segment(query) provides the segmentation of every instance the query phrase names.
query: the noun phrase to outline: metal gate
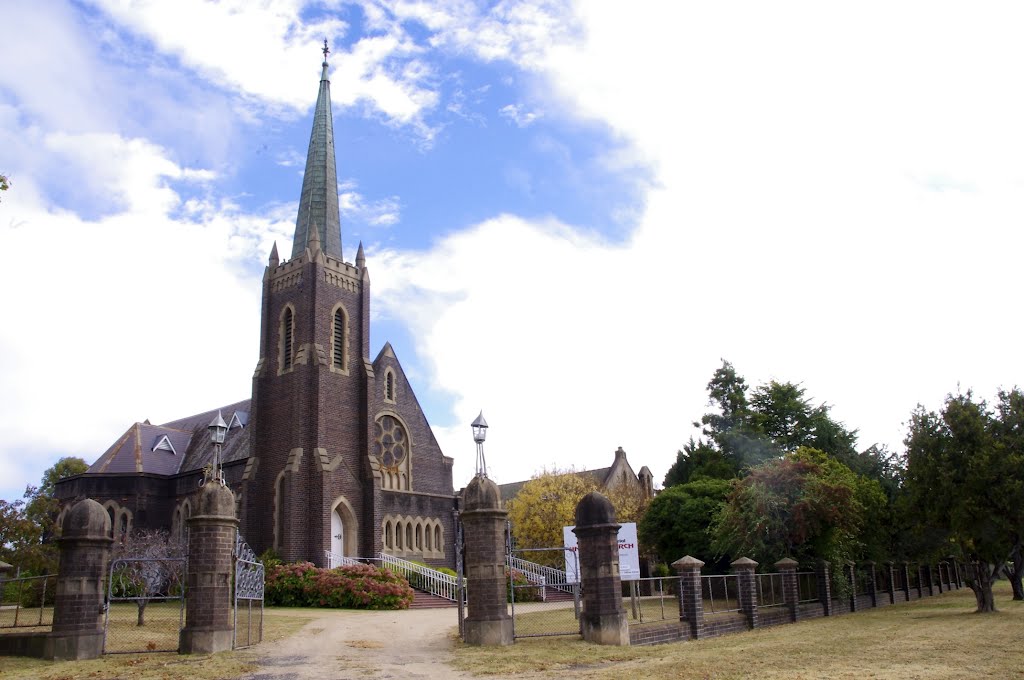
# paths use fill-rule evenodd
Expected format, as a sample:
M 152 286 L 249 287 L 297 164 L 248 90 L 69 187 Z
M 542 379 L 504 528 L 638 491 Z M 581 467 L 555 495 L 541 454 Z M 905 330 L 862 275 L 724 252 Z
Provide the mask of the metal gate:
M 172 558 L 132 558 L 116 559 L 111 563 L 106 597 L 103 653 L 177 652 L 179 648 L 180 632 L 184 624 L 186 557 Z
M 580 583 L 563 570 L 568 563 L 571 575 L 579 574 L 578 558 L 575 550 L 563 547 L 528 549 L 512 549 L 510 540 L 506 563 L 509 578 L 508 585 L 514 638 L 568 635 L 580 635 Z
M 236 534 L 233 615 L 233 648 L 242 648 L 261 643 L 263 632 L 264 596 L 265 577 L 264 566 L 240 534 Z

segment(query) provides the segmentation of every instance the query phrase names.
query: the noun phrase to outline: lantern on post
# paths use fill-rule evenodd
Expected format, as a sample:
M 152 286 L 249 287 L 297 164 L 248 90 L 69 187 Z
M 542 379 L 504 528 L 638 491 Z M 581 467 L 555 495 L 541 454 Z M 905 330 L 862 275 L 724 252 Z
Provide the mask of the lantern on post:
M 486 438 L 486 433 L 489 426 L 483 416 L 481 411 L 477 418 L 472 422 L 471 426 L 473 434 L 473 438 L 476 444 L 476 476 L 487 478 L 485 456 L 484 458 L 483 444 Z

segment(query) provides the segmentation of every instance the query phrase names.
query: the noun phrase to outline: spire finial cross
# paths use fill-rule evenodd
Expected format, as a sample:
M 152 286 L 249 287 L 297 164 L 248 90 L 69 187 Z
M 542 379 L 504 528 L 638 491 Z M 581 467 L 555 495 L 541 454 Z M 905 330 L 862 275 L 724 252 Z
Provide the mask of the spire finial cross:
M 324 42 L 324 46 L 322 50 L 322 51 L 324 55 L 324 59 L 326 62 L 328 55 L 330 52 L 327 39 L 325 37 Z

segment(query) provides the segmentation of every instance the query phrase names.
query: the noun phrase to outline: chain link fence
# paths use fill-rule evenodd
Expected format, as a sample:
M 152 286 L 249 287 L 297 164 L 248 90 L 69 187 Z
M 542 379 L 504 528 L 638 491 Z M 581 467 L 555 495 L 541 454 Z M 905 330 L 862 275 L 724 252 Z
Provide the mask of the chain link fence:
M 179 647 L 179 635 L 184 624 L 185 606 L 184 591 L 186 567 L 186 558 L 116 559 L 111 564 L 108 584 L 103 653 L 177 652 Z
M 569 583 L 563 578 L 560 583 L 549 583 L 549 577 L 545 572 L 565 565 L 568 558 L 575 567 L 574 573 L 579 573 L 576 551 L 564 547 L 514 550 L 510 552 L 508 563 L 516 565 L 507 567 L 508 575 L 508 596 L 513 623 L 513 634 L 516 638 L 567 635 L 576 635 L 580 634 L 579 609 L 580 592 L 578 583 Z

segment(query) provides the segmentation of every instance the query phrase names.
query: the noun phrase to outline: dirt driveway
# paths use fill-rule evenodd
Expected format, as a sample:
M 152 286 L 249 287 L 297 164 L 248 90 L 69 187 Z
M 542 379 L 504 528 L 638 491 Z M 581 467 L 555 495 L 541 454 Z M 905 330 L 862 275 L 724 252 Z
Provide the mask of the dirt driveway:
M 382 680 L 387 678 L 426 679 L 468 678 L 472 676 L 457 672 L 447 665 L 454 642 L 457 621 L 455 609 L 427 609 L 406 611 L 372 612 L 344 610 L 330 611 L 308 623 L 299 633 L 284 640 L 258 647 L 257 669 L 244 680 L 326 680 L 345 679 Z

